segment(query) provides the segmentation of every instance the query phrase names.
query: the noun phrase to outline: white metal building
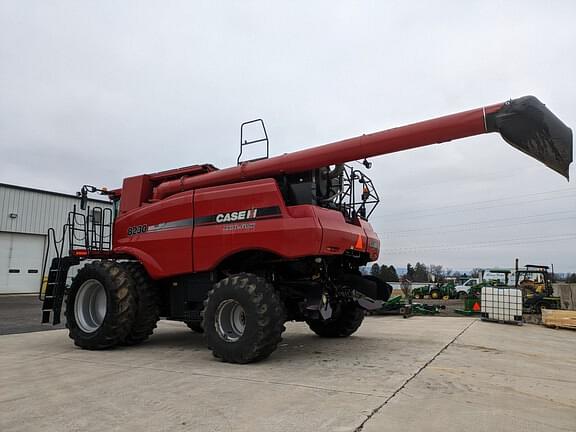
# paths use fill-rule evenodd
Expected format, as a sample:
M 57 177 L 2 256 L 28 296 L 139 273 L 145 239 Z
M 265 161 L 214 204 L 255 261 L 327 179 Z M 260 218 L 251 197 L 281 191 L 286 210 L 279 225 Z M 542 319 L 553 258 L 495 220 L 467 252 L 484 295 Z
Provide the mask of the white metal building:
M 67 219 L 68 214 L 76 204 L 79 208 L 80 201 L 77 196 L 0 183 L 0 294 L 37 293 L 40 287 L 44 254 L 47 243 L 47 231 L 52 226 L 56 232 L 56 238 L 60 239 L 62 235 L 62 228 Z M 105 200 L 90 200 L 89 205 L 105 208 L 112 208 L 111 202 Z M 51 253 L 48 258 L 48 267 L 55 253 Z

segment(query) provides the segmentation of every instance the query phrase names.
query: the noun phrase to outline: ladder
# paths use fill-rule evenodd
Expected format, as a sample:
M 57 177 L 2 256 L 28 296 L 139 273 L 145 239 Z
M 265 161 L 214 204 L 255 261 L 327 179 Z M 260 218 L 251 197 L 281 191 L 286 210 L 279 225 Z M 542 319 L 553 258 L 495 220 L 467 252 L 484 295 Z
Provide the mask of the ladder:
M 49 323 L 52 315 L 52 325 L 60 324 L 61 320 L 61 313 L 62 305 L 66 289 L 66 281 L 69 270 L 71 266 L 79 264 L 79 258 L 72 256 L 67 256 L 63 257 L 57 257 L 53 258 L 48 273 L 48 277 L 44 292 L 40 294 L 43 301 L 42 310 L 42 323 Z
M 74 205 L 73 211 L 69 212 L 67 220 L 62 229 L 62 236 L 57 240 L 55 228 L 49 228 L 47 235 L 47 243 L 44 257 L 42 279 L 39 298 L 43 303 L 42 308 L 42 323 L 48 323 L 52 320 L 53 325 L 60 324 L 62 305 L 67 292 L 67 281 L 68 273 L 71 267 L 79 264 L 81 259 L 79 255 L 74 253 L 82 250 L 84 259 L 91 254 L 100 254 L 111 250 L 112 242 L 112 231 L 113 215 L 111 209 L 98 207 L 88 208 L 86 214 L 79 213 Z M 55 255 L 46 274 L 47 262 L 51 251 Z M 65 254 L 65 246 L 69 247 Z

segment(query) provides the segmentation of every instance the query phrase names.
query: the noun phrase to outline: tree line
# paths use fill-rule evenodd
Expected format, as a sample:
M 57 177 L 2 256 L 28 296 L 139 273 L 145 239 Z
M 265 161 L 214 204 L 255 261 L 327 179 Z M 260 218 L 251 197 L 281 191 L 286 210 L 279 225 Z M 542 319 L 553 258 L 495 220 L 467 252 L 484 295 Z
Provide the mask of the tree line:
M 406 277 L 413 282 L 443 282 L 448 278 L 478 278 L 482 269 L 478 268 L 474 268 L 470 273 L 463 273 L 449 269 L 445 269 L 442 265 L 428 265 L 418 262 L 414 265 L 408 263 L 406 269 Z M 370 269 L 370 274 L 379 278 L 387 282 L 398 282 L 399 278 L 397 271 L 393 265 L 381 265 L 374 263 Z M 568 273 L 563 277 L 554 274 L 554 281 L 561 281 L 569 283 L 576 283 L 576 273 Z
M 476 268 L 469 274 L 463 273 L 450 269 L 446 269 L 441 265 L 432 265 L 428 266 L 423 263 L 418 262 L 414 265 L 408 262 L 406 269 L 406 277 L 413 282 L 429 282 L 433 281 L 438 282 L 442 282 L 449 277 L 455 278 L 466 277 L 478 277 L 480 269 Z M 370 269 L 370 274 L 388 282 L 395 282 L 399 281 L 399 277 L 394 266 L 381 265 L 374 263 Z
M 381 266 L 375 262 L 370 269 L 370 274 L 383 280 L 387 282 L 398 282 L 399 278 L 396 270 L 393 265 L 388 266 L 384 265 Z

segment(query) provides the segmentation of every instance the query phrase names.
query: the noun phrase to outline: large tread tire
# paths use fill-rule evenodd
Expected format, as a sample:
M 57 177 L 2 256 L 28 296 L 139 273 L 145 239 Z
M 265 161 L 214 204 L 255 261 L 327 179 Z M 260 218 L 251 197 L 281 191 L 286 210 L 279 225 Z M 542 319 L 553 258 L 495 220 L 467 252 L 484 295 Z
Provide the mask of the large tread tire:
M 96 261 L 87 264 L 81 269 L 73 280 L 66 301 L 66 325 L 69 331 L 69 336 L 76 345 L 84 349 L 95 350 L 110 348 L 122 343 L 132 328 L 136 313 L 136 299 L 133 279 L 123 267 L 114 261 Z M 95 280 L 101 283 L 106 293 L 106 313 L 100 326 L 94 331 L 89 333 L 82 330 L 77 322 L 75 312 L 75 303 L 78 292 L 82 285 L 89 280 Z
M 338 338 L 347 337 L 356 332 L 363 322 L 365 315 L 365 311 L 354 303 L 346 303 L 341 305 L 340 310 L 336 317 L 326 320 L 319 319 L 309 320 L 306 321 L 310 329 L 320 337 L 333 338 Z
M 159 297 L 157 289 L 154 283 L 148 275 L 144 267 L 139 262 L 125 262 L 121 265 L 129 274 L 132 278 L 134 283 L 136 296 L 136 313 L 133 325 L 130 331 L 126 337 L 121 344 L 130 346 L 139 344 L 148 339 L 156 327 L 159 320 Z
M 282 340 L 281 335 L 285 329 L 286 313 L 284 305 L 273 286 L 263 278 L 247 273 L 241 273 L 223 279 L 214 285 L 213 289 L 209 292 L 202 313 L 202 325 L 206 342 L 215 357 L 225 362 L 243 364 L 259 361 L 268 357 Z M 229 300 L 239 303 L 245 313 L 245 327 L 243 333 L 237 341 L 227 341 L 221 336 L 216 328 L 217 312 L 220 305 Z
M 442 297 L 441 293 L 439 290 L 435 289 L 430 291 L 430 298 L 435 300 L 443 298 Z

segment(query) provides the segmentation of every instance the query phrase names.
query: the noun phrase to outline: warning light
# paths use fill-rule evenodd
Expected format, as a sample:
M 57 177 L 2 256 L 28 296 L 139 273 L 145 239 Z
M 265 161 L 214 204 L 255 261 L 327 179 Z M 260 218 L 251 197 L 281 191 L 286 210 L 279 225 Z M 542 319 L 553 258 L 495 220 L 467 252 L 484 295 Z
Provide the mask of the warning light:
M 370 196 L 370 192 L 366 184 L 364 184 L 363 187 L 363 192 L 361 197 L 362 201 L 367 201 Z

